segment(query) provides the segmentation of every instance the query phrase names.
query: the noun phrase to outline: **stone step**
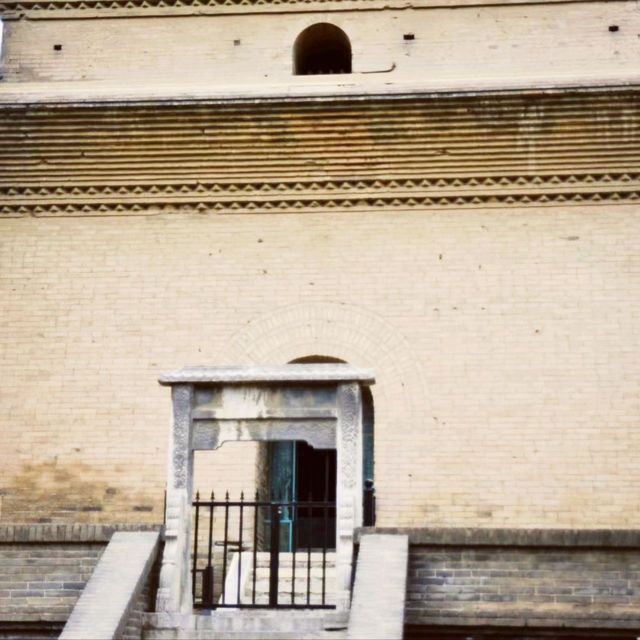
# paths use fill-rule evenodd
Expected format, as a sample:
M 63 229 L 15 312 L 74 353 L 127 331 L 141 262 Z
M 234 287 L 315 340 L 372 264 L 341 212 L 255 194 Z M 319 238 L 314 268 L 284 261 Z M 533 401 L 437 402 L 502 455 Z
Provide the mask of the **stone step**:
M 290 552 L 281 552 L 279 555 L 279 562 L 280 566 L 291 566 L 295 555 L 296 565 L 307 564 L 309 558 L 312 566 L 322 566 L 323 560 L 323 556 L 322 552 L 313 552 L 309 555 L 304 551 L 299 551 L 294 554 Z M 267 552 L 258 552 L 256 555 L 256 564 L 260 567 L 270 566 L 270 554 Z M 331 551 L 326 553 L 324 557 L 327 564 L 335 564 L 336 556 L 335 552 Z
M 319 578 L 313 578 L 307 583 L 306 577 L 295 578 L 295 592 L 306 593 L 308 585 L 310 593 L 321 593 L 323 586 L 323 581 Z M 278 581 L 278 593 L 290 593 L 294 582 L 292 579 Z M 270 584 L 268 579 L 256 580 L 256 593 L 269 593 Z M 325 580 L 324 586 L 326 591 L 333 590 L 335 582 L 329 580 Z M 253 591 L 253 587 L 250 581 L 244 592 L 250 595 Z
M 213 632 L 211 636 L 199 631 L 196 635 L 192 636 L 193 640 L 261 640 L 271 640 L 286 639 L 301 640 L 312 639 L 341 640 L 347 638 L 347 632 L 342 630 L 336 631 L 321 630 L 316 632 L 310 632 L 302 633 L 298 631 L 287 632 L 277 631 L 273 631 L 269 632 L 265 631 L 254 632 L 238 631 L 234 632 L 230 631 L 219 631 Z
M 209 616 L 201 616 L 197 623 L 197 630 L 202 631 L 208 629 L 222 633 L 242 633 L 246 634 L 255 633 L 276 632 L 281 635 L 286 633 L 307 634 L 322 634 L 327 626 L 335 628 L 335 616 L 326 615 L 335 612 L 328 612 L 320 610 L 297 610 L 293 611 L 277 610 L 218 609 Z
M 285 606 L 291 604 L 303 606 L 335 605 L 334 595 L 327 591 L 323 601 L 321 591 L 317 592 L 310 592 L 308 600 L 306 592 L 295 592 L 293 603 L 291 600 L 291 591 L 280 591 L 278 594 L 278 604 Z M 268 593 L 256 593 L 254 604 L 261 605 L 265 605 L 269 604 L 269 597 Z M 252 602 L 251 594 L 242 600 L 247 603 Z
M 301 566 L 296 565 L 295 570 L 295 576 L 297 580 L 300 577 L 306 577 L 308 572 L 312 578 L 316 577 L 321 579 L 323 574 L 323 566 L 312 566 L 309 571 L 307 565 Z M 278 573 L 279 579 L 292 579 L 294 572 L 292 567 L 284 567 L 280 566 Z M 270 567 L 256 567 L 256 575 L 257 579 L 268 579 L 271 573 Z M 327 565 L 324 569 L 324 572 L 327 577 L 331 576 L 335 576 L 336 571 L 334 566 Z
M 194 640 L 235 640 L 236 638 L 257 639 L 319 638 L 341 640 L 346 637 L 346 630 L 348 622 L 348 613 L 328 610 L 218 609 L 212 612 L 196 614 L 188 628 L 182 628 L 180 636 Z M 145 637 L 149 640 L 164 640 L 168 637 L 176 637 L 164 635 L 165 630 L 157 618 L 157 614 L 145 614 Z
M 280 553 L 279 559 L 278 600 L 283 604 L 308 605 L 330 605 L 335 604 L 334 598 L 336 571 L 335 562 L 335 553 L 313 552 L 309 554 Z M 245 551 L 240 558 L 236 553 L 232 558 L 226 583 L 227 588 L 225 601 L 228 605 L 236 602 L 238 572 L 242 573 L 241 602 L 265 605 L 269 603 L 269 596 L 271 569 L 269 565 L 270 554 L 266 552 L 256 553 L 255 588 L 255 599 L 253 595 L 253 554 Z M 294 598 L 292 603 L 291 598 L 292 587 L 294 591 Z M 309 598 L 307 602 L 307 588 L 309 582 Z M 295 561 L 295 586 L 294 581 L 294 559 Z

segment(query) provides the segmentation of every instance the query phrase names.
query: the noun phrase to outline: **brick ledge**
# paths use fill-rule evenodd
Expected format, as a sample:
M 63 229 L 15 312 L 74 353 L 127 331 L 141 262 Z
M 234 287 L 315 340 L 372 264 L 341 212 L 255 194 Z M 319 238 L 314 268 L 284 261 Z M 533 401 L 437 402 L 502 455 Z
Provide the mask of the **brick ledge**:
M 374 533 L 379 534 L 393 534 L 408 535 L 410 544 L 416 546 L 477 546 L 500 547 L 592 548 L 640 549 L 640 529 L 550 529 L 466 528 L 426 528 L 363 527 L 356 530 L 356 543 L 360 540 L 361 536 Z
M 161 531 L 162 525 L 158 524 L 136 524 L 116 523 L 113 524 L 0 524 L 0 544 L 29 543 L 107 543 L 115 531 Z

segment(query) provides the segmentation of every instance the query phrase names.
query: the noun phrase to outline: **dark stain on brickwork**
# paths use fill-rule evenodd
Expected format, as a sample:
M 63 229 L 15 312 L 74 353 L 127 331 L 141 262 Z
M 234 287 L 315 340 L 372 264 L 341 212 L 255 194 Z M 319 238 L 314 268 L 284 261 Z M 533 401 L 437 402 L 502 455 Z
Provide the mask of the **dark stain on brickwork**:
M 99 470 L 82 463 L 61 464 L 56 459 L 38 464 L 25 464 L 3 491 L 1 520 L 6 521 L 53 523 L 72 522 L 96 522 L 109 521 L 148 522 L 161 520 L 163 495 L 160 490 L 157 495 L 145 495 L 138 489 L 129 490 L 116 488 L 99 479 Z

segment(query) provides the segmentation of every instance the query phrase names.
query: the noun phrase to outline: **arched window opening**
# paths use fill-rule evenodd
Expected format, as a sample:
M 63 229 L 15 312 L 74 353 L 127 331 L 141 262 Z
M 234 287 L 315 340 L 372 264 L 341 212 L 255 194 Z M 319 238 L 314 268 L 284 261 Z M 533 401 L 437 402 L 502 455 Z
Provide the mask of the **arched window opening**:
M 352 72 L 352 57 L 351 44 L 347 35 L 340 28 L 328 23 L 319 23 L 306 28 L 297 38 L 294 45 L 294 75 L 336 74 L 347 74 Z

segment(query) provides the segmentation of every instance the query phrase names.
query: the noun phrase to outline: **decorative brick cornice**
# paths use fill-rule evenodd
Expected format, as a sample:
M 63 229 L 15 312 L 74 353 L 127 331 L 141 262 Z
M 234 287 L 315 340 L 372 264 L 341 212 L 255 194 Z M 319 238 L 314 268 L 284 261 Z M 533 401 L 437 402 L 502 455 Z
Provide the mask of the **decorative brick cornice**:
M 74 216 L 147 215 L 181 213 L 296 213 L 334 211 L 381 211 L 479 207 L 508 207 L 639 202 L 640 194 L 640 93 L 604 91 L 591 94 L 422 98 L 416 97 L 391 102 L 381 99 L 362 101 L 345 99 L 330 103 L 291 103 L 207 105 L 52 107 L 44 105 L 7 108 L 0 126 L 0 216 Z
M 138 198 L 102 201 L 98 198 L 94 201 L 71 197 L 58 201 L 0 200 L 0 217 L 19 217 L 145 215 L 188 213 L 249 214 L 268 213 L 297 213 L 350 210 L 357 211 L 378 210 L 459 208 L 470 207 L 539 206 L 578 204 L 635 203 L 640 201 L 640 183 L 636 181 L 626 189 L 617 188 L 584 190 L 532 191 L 521 192 L 505 189 L 503 193 L 478 190 L 471 193 L 442 192 L 425 195 L 421 192 L 392 194 L 387 193 L 358 195 L 357 185 L 351 193 L 343 193 L 336 197 L 307 195 L 256 199 L 244 197 L 218 199 L 188 196 L 179 199 L 155 198 L 148 200 L 142 197 Z M 277 193 L 277 187 L 271 191 Z
M 640 172 L 620 172 L 616 173 L 569 175 L 527 175 L 435 177 L 419 178 L 413 177 L 386 179 L 318 180 L 305 180 L 285 182 L 227 182 L 199 181 L 164 184 L 134 183 L 91 185 L 84 184 L 30 185 L 0 185 L 0 198 L 5 199 L 35 200 L 56 198 L 69 199 L 117 199 L 130 198 L 159 200 L 163 198 L 205 198 L 237 200 L 248 197 L 252 198 L 265 197 L 271 200 L 274 195 L 317 194 L 338 194 L 391 192 L 400 194 L 431 193 L 438 195 L 453 192 L 470 192 L 500 193 L 506 191 L 511 193 L 568 190 L 588 193 L 598 189 L 614 190 L 640 186 Z
M 350 10 L 357 9 L 405 8 L 407 4 L 402 0 L 309 0 L 9 0 L 0 2 L 0 15 L 31 14 L 40 18 L 62 18 L 70 16 L 115 15 L 185 14 L 259 12 Z M 435 8 L 454 6 L 496 4 L 491 0 L 418 0 L 412 3 L 412 7 Z M 584 0 L 509 0 L 504 4 L 519 4 L 569 2 L 578 2 Z
M 274 8 L 280 6 L 300 5 L 304 7 L 311 4 L 320 7 L 328 4 L 353 5 L 363 5 L 356 0 L 19 0 L 14 2 L 10 1 L 0 3 L 0 12 L 44 12 L 59 11 L 63 12 L 76 11 L 88 12 L 93 11 L 107 12 L 115 10 L 146 11 L 189 8 L 196 10 L 205 8 L 232 9 L 241 7 L 266 8 Z

